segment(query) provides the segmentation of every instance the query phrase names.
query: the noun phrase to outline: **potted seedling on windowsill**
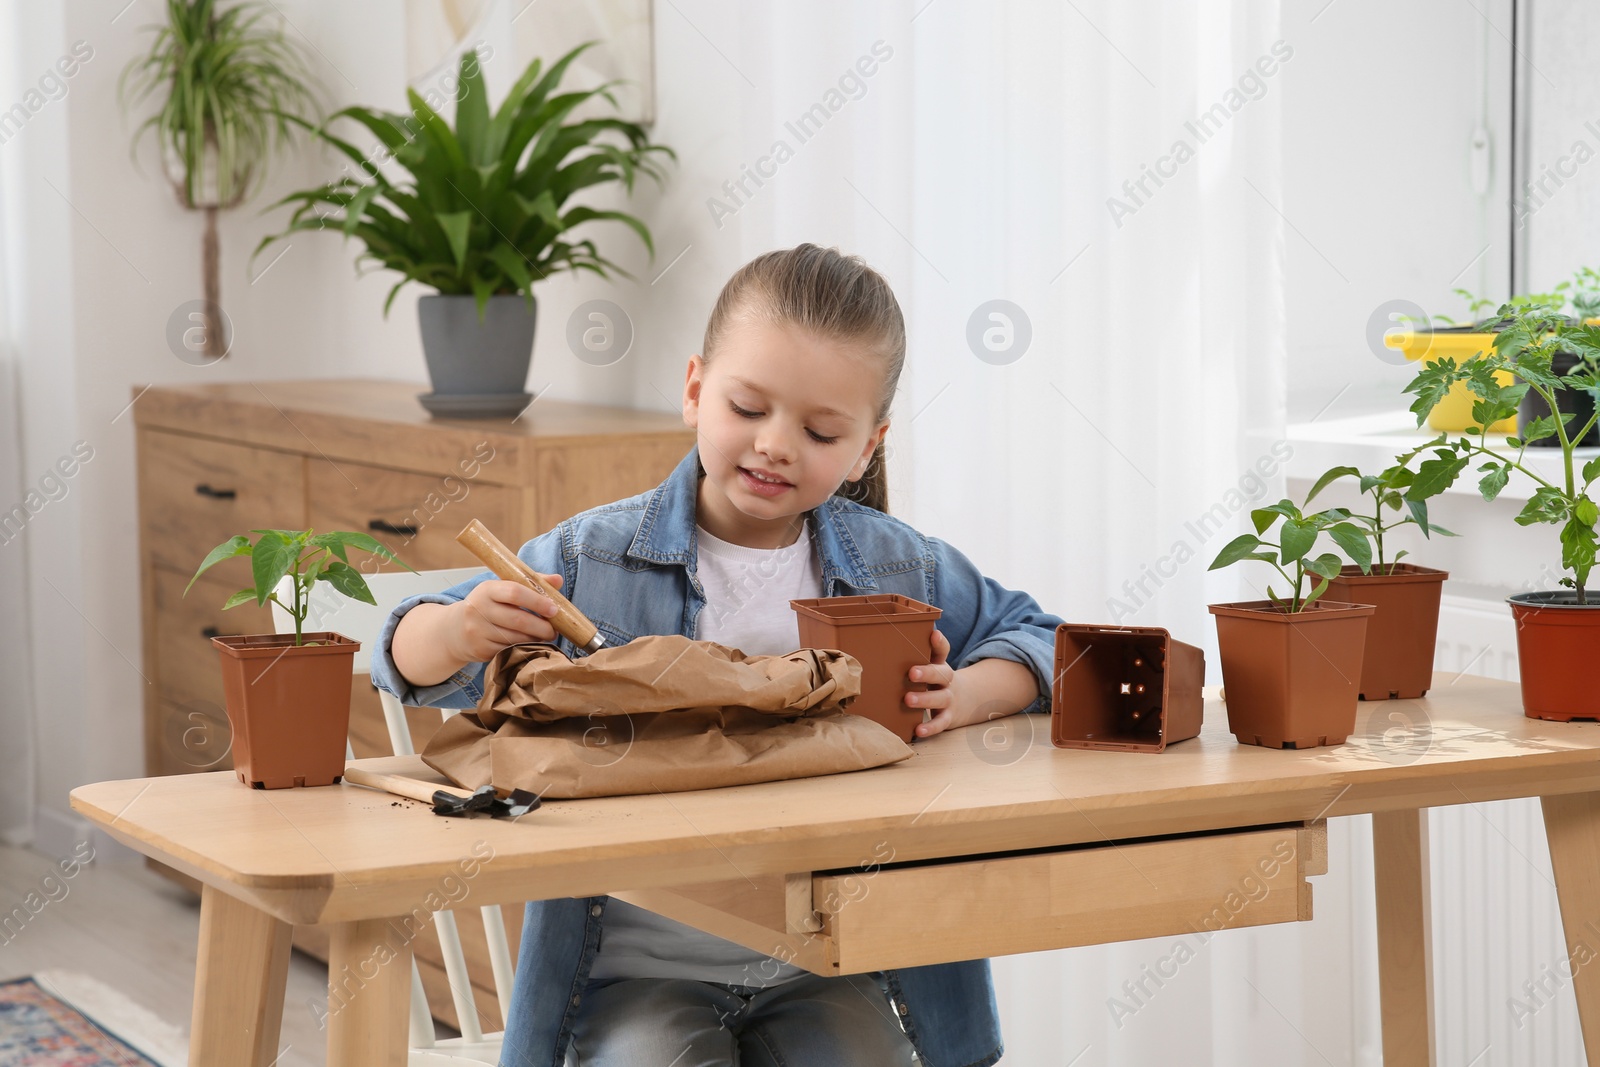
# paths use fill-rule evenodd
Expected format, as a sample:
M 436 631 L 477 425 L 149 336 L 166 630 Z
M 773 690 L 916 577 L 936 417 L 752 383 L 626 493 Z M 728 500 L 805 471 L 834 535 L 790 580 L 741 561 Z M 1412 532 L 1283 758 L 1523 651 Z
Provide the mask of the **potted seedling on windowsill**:
M 1589 594 L 1588 581 L 1596 560 L 1596 524 L 1600 511 L 1589 492 L 1600 471 L 1600 455 L 1579 466 L 1575 451 L 1600 416 L 1558 418 L 1548 414 L 1532 422 L 1507 443 L 1516 453 L 1490 448 L 1482 427 L 1515 411 L 1528 392 L 1537 394 L 1555 411 L 1557 389 L 1592 390 L 1600 388 L 1600 326 L 1570 322 L 1558 309 L 1539 305 L 1505 306 L 1500 311 L 1510 322 L 1497 336 L 1493 349 L 1459 364 L 1448 358 L 1426 364 L 1405 390 L 1418 396 L 1411 408 L 1421 423 L 1452 387 L 1463 383 L 1476 397 L 1472 411 L 1476 424 L 1467 434 L 1448 442 L 1447 484 L 1479 458 L 1479 491 L 1486 501 L 1496 499 L 1515 473 L 1533 481 L 1535 489 L 1515 519 L 1519 525 L 1548 524 L 1559 526 L 1564 589 L 1517 594 L 1508 599 L 1516 622 L 1523 705 L 1528 717 L 1566 721 L 1577 718 L 1600 719 L 1600 690 L 1593 685 L 1592 665 L 1600 651 L 1600 604 Z M 1561 454 L 1560 473 L 1553 482 L 1524 463 L 1526 447 L 1553 436 Z M 1569 374 L 1557 374 L 1552 366 L 1556 353 L 1573 352 L 1579 363 Z M 1507 371 L 1515 377 L 1513 384 L 1501 385 L 1497 377 Z
M 1510 323 L 1502 308 L 1497 314 L 1484 315 L 1495 308 L 1494 302 L 1460 288 L 1453 290 L 1466 301 L 1473 322 L 1458 324 L 1447 315 L 1435 314 L 1430 322 L 1415 323 L 1411 332 L 1397 332 L 1385 338 L 1386 346 L 1402 350 L 1409 360 L 1424 362 L 1450 357 L 1460 364 L 1475 355 L 1492 351 L 1495 336 Z M 1560 282 L 1549 292 L 1512 295 L 1506 306 L 1515 311 L 1541 307 L 1557 313 L 1570 308 L 1570 324 L 1600 324 L 1600 271 L 1582 266 L 1570 280 Z M 1462 383 L 1457 383 L 1430 411 L 1427 421 L 1431 428 L 1446 432 L 1469 432 L 1476 427 L 1471 411 L 1476 396 Z M 1532 422 L 1553 410 L 1537 392 L 1526 393 L 1518 410 L 1488 426 L 1489 433 L 1519 434 Z M 1594 410 L 1594 398 L 1588 391 L 1556 389 L 1560 409 L 1577 416 L 1581 424 Z M 1576 368 L 1579 361 L 1574 353 L 1557 351 L 1552 358 L 1556 375 L 1566 375 Z M 1496 382 L 1504 387 L 1514 384 L 1515 378 L 1505 369 L 1496 373 Z M 1583 445 L 1600 444 L 1600 426 L 1579 442 Z M 1552 437 L 1530 442 L 1535 447 L 1554 447 L 1557 443 Z
M 1243 534 L 1226 544 L 1208 569 L 1214 570 L 1247 560 L 1269 564 L 1290 586 L 1283 597 L 1269 584 L 1266 600 L 1209 605 L 1216 618 L 1229 726 L 1239 743 L 1281 748 L 1304 748 L 1343 743 L 1354 729 L 1367 621 L 1375 610 L 1371 605 L 1326 602 L 1322 599 L 1344 562 L 1334 553 L 1312 554 L 1325 533 L 1364 571 L 1371 567 L 1371 546 L 1364 531 L 1344 509 L 1334 508 L 1307 515 L 1287 499 L 1250 512 L 1256 534 Z M 1280 529 L 1277 543 L 1262 538 L 1275 524 Z
M 1471 322 L 1457 323 L 1447 315 L 1436 313 L 1429 322 L 1413 322 L 1411 331 L 1398 331 L 1384 337 L 1386 347 L 1400 350 L 1408 360 L 1424 362 L 1430 359 L 1450 358 L 1461 361 L 1492 349 L 1498 323 L 1492 318 L 1482 318 L 1482 313 L 1494 307 L 1493 301 L 1475 296 L 1468 290 L 1459 288 L 1453 291 L 1467 302 Z M 1473 424 L 1471 416 L 1472 394 L 1462 386 L 1451 391 L 1431 412 L 1428 418 L 1429 427 L 1444 432 L 1461 432 Z M 1510 434 L 1517 430 L 1515 413 L 1489 426 L 1489 432 Z M 1509 374 L 1502 376 L 1501 384 L 1512 384 Z M 1553 298 L 1550 294 L 1538 294 L 1542 297 Z
M 1426 693 L 1431 684 L 1442 584 L 1449 574 L 1442 570 L 1400 562 L 1406 550 L 1393 551 L 1392 533 L 1405 526 L 1415 525 L 1424 535 L 1456 536 L 1429 519 L 1427 502 L 1454 480 L 1454 452 L 1444 446 L 1448 436 L 1443 435 L 1396 458 L 1396 463 L 1376 475 L 1364 475 L 1354 467 L 1338 466 L 1322 474 L 1305 499 L 1307 505 L 1327 486 L 1345 477 L 1354 477 L 1371 503 L 1371 513 L 1352 512 L 1349 521 L 1360 525 L 1372 543 L 1375 559 L 1369 568 L 1346 564 L 1331 581 L 1324 599 L 1328 602 L 1373 604 L 1376 609 L 1367 626 L 1360 687 L 1361 699 L 1418 698 Z M 1409 464 L 1430 447 L 1439 450 L 1412 472 Z
M 391 551 L 369 535 L 352 532 L 254 530 L 256 541 L 237 534 L 208 552 L 184 594 L 203 573 L 226 558 L 250 557 L 254 584 L 231 595 L 222 607 L 226 610 L 253 601 L 259 606 L 275 602 L 295 619 L 294 633 L 212 637 L 221 657 L 226 709 L 232 730 L 235 773 L 241 782 L 256 788 L 329 785 L 341 781 L 348 728 L 351 674 L 358 643 L 334 631 L 304 632 L 314 584 L 324 581 L 346 596 L 370 604 L 375 601 L 360 572 L 348 562 L 350 548 L 400 563 Z M 274 590 L 286 576 L 292 576 L 292 602 L 285 603 Z

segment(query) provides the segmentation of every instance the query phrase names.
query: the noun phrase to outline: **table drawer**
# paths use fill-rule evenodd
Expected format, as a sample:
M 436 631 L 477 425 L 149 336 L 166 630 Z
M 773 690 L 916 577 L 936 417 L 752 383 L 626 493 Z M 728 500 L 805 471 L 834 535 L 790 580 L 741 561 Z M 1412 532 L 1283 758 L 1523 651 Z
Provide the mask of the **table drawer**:
M 1305 878 L 1326 871 L 1325 826 L 1318 823 L 933 862 L 863 866 L 854 870 L 769 876 L 664 890 L 629 891 L 615 896 L 823 975 L 849 974 L 1011 954 L 1311 919 L 1311 889 Z M 877 858 L 893 857 L 888 840 Z
M 299 529 L 305 526 L 305 460 L 302 456 L 153 430 L 143 430 L 139 433 L 141 534 L 144 549 L 155 562 L 192 575 L 208 551 L 231 536 L 259 528 Z
M 313 459 L 309 461 L 310 526 L 318 531 L 349 530 L 371 534 L 416 570 L 446 569 L 473 566 L 474 557 L 454 539 L 474 516 L 515 550 L 527 539 L 517 517 L 521 490 L 477 482 L 460 476 L 434 477 L 361 464 Z M 351 559 L 358 568 L 369 571 L 374 565 L 367 556 Z M 390 564 L 384 570 L 402 569 Z

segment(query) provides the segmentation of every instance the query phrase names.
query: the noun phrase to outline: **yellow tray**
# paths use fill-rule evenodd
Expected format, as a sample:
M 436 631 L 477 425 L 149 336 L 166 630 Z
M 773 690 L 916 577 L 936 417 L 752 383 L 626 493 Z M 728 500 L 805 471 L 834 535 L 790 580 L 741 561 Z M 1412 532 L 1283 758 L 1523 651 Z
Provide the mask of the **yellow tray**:
M 1462 333 L 1396 332 L 1385 337 L 1385 345 L 1403 352 L 1408 360 L 1437 360 L 1449 355 L 1460 365 L 1474 355 L 1492 350 L 1495 333 Z M 1472 407 L 1477 398 L 1464 383 L 1458 382 L 1432 410 L 1427 419 L 1430 428 L 1446 432 L 1462 432 L 1477 424 L 1472 417 Z M 1492 424 L 1488 429 L 1493 433 L 1516 433 L 1517 418 L 1511 417 Z M 1502 385 L 1514 384 L 1516 378 L 1508 371 L 1497 371 L 1495 380 Z

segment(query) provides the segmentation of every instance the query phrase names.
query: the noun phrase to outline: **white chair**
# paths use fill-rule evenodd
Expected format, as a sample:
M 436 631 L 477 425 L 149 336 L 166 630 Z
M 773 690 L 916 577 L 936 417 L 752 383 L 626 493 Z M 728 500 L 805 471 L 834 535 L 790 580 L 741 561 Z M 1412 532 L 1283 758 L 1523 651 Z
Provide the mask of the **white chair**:
M 475 1067 L 498 1064 L 503 1033 L 483 1034 L 454 912 L 434 912 L 434 925 L 438 936 L 455 1012 L 461 1025 L 461 1037 L 438 1041 L 420 974 L 413 959 L 409 1067 Z M 424 592 L 436 592 L 483 572 L 481 567 L 459 569 L 363 575 L 377 605 L 368 605 L 344 596 L 324 581 L 314 585 L 311 608 L 303 625 L 305 632 L 333 630 L 361 643 L 367 653 L 355 656 L 355 674 L 370 673 L 370 655 L 381 627 L 393 607 L 406 598 Z M 502 1020 L 508 1017 L 511 999 L 513 965 L 500 905 L 480 907 Z M 414 754 L 403 705 L 391 693 L 378 691 L 393 751 L 398 755 Z M 292 632 L 294 618 L 274 602 L 272 608 L 276 632 Z M 286 577 L 276 591 L 280 600 L 292 602 L 292 578 Z M 445 719 L 458 709 L 439 709 Z M 347 757 L 354 758 L 348 739 Z

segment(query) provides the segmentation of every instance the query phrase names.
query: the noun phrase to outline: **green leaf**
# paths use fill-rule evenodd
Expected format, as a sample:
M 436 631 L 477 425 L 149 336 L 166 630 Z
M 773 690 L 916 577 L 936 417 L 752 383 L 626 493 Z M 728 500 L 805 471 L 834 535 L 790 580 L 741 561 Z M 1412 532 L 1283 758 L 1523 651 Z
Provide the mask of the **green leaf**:
M 1585 486 L 1595 480 L 1596 476 L 1600 476 L 1600 456 L 1597 456 L 1587 461 L 1583 466 L 1581 471 Z
M 1257 551 L 1263 547 L 1263 542 L 1253 534 L 1242 534 L 1225 545 L 1208 568 L 1209 571 L 1222 568 L 1245 559 L 1265 559 L 1270 562 L 1274 558 L 1269 555 L 1264 556 Z
M 222 610 L 228 610 L 256 599 L 256 590 L 252 587 L 240 590 L 231 595 L 223 605 Z
M 1362 491 L 1365 492 L 1368 488 L 1358 469 L 1350 466 L 1338 466 L 1330 469 L 1322 474 L 1318 479 L 1304 499 L 1304 503 L 1307 504 L 1330 483 L 1344 477 L 1352 476 L 1362 480 Z
M 1497 464 L 1492 462 L 1483 465 L 1479 470 L 1488 472 L 1479 482 L 1480 495 L 1487 501 L 1493 501 L 1507 485 L 1512 468 L 1509 463 Z
M 1406 504 L 1412 521 L 1419 527 L 1425 538 L 1431 535 L 1432 528 L 1429 522 L 1427 503 L 1422 500 L 1407 500 Z
M 1280 535 L 1280 551 L 1281 561 L 1286 564 L 1302 559 L 1313 545 L 1319 532 L 1319 525 L 1311 520 L 1299 519 L 1285 519 Z
M 1556 432 L 1556 423 L 1553 416 L 1548 414 L 1534 419 L 1521 428 L 1521 444 L 1529 443 L 1553 436 Z
M 1345 562 L 1333 553 L 1326 553 L 1314 558 L 1308 558 L 1304 561 L 1304 565 L 1307 570 L 1325 579 L 1330 579 L 1338 576 Z
M 397 561 L 397 558 L 389 548 L 366 533 L 350 531 L 335 531 L 313 536 L 308 541 L 310 545 L 321 547 L 330 547 L 334 545 L 346 546 L 375 555 L 389 561 Z
M 1421 426 L 1433 409 L 1449 392 L 1452 386 L 1461 376 L 1459 369 L 1453 358 L 1445 357 L 1438 361 L 1427 362 L 1403 391 L 1417 394 L 1418 399 L 1409 408 L 1417 417 L 1417 425 Z
M 185 596 L 199 576 L 221 560 L 241 555 L 252 555 L 252 547 L 248 539 L 242 535 L 236 535 L 210 550 L 184 590 Z
M 1293 518 L 1300 518 L 1300 511 L 1290 500 L 1284 499 L 1277 503 L 1261 508 L 1252 510 L 1251 517 L 1257 534 L 1263 533 L 1275 523 L 1278 517 Z
M 1560 490 L 1547 486 L 1540 486 L 1530 498 L 1514 520 L 1520 525 L 1530 525 L 1536 523 L 1558 523 L 1566 519 L 1570 512 L 1569 501 Z
M 457 269 L 461 268 L 465 262 L 473 213 L 470 209 L 461 211 L 437 213 L 435 217 L 439 225 L 446 235 Z
M 286 537 L 282 531 L 269 530 L 261 533 L 253 552 L 252 566 L 258 605 L 265 605 L 281 578 L 291 570 L 298 556 L 298 549 L 291 537 Z
M 1415 479 L 1405 494 L 1408 499 L 1424 500 L 1437 495 L 1447 489 L 1469 462 L 1469 456 L 1447 453 L 1425 461 L 1419 465 Z
M 338 591 L 351 598 L 369 604 L 375 604 L 374 598 L 362 576 L 356 569 L 341 561 L 330 560 L 326 571 L 321 575 L 322 579 L 330 583 Z
M 486 135 L 489 122 L 488 99 L 478 55 L 471 49 L 461 54 L 456 114 L 456 128 L 463 153 L 468 161 L 476 165 L 488 164 L 494 157 Z
M 1370 571 L 1372 559 L 1372 546 L 1366 531 L 1353 524 L 1341 522 L 1334 525 L 1328 529 L 1329 536 L 1364 573 Z
M 1585 496 L 1580 496 L 1576 502 L 1572 511 L 1573 518 L 1581 524 L 1592 527 L 1600 517 L 1600 510 L 1592 500 Z
M 1596 534 L 1592 524 L 1580 521 L 1575 518 L 1563 527 L 1561 534 L 1563 568 L 1574 572 L 1577 585 L 1586 584 L 1589 572 L 1595 564 L 1597 544 Z

